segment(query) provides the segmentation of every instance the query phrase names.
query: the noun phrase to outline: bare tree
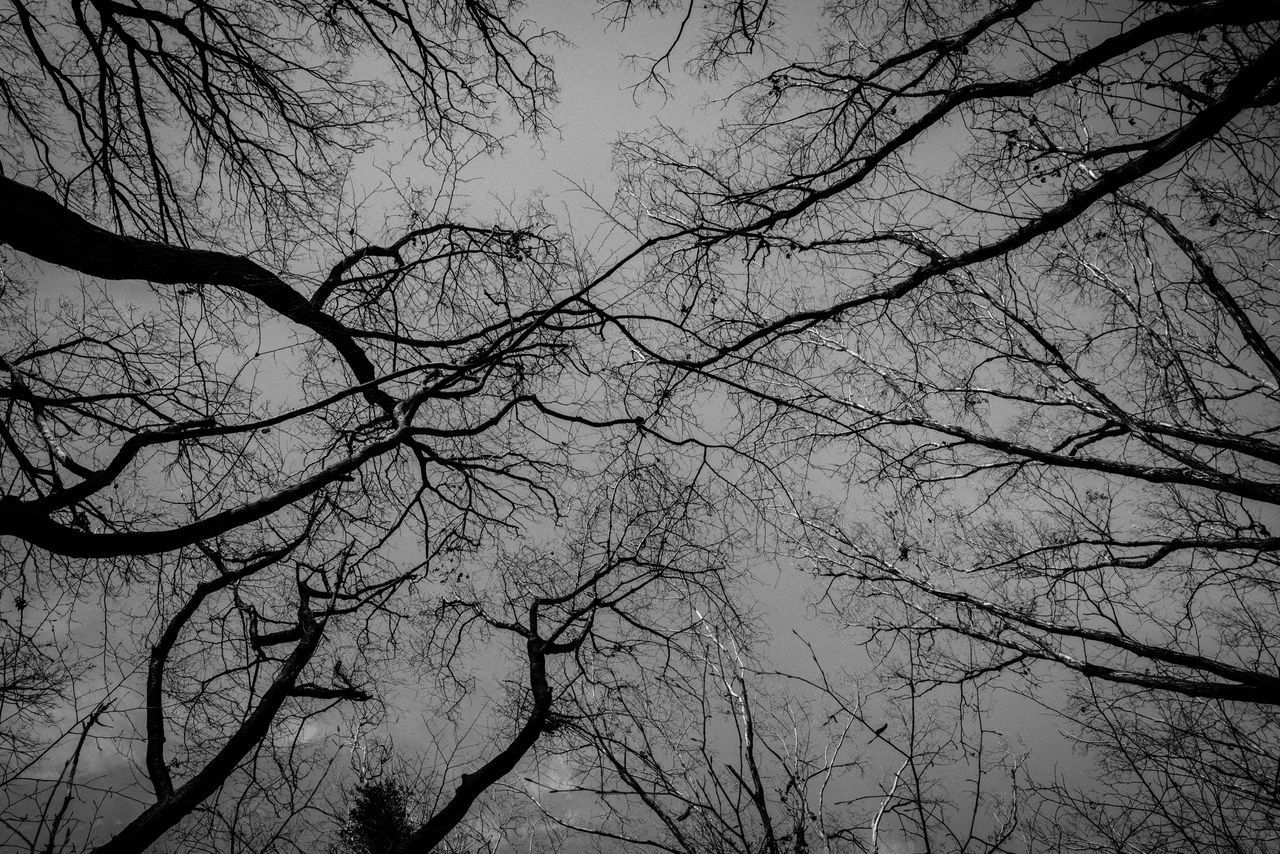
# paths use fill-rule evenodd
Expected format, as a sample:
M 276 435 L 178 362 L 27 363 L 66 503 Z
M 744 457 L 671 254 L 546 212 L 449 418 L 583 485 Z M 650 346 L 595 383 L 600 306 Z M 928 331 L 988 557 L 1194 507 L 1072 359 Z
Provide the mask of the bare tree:
M 75 210 L 97 213 L 121 232 L 183 243 L 225 222 L 230 229 L 219 234 L 242 245 L 306 235 L 306 218 L 331 212 L 352 157 L 394 127 L 411 127 L 427 146 L 477 140 L 490 145 L 503 133 L 496 106 L 505 105 L 519 122 L 542 128 L 556 85 L 546 53 L 557 37 L 520 18 L 509 4 L 484 0 L 457 7 L 447 4 L 278 3 L 266 8 L 232 3 L 165 3 L 153 8 L 130 2 L 36 3 L 14 1 L 4 23 L 5 82 L 0 95 L 6 118 L 5 174 L 45 188 Z
M 510 695 L 511 717 L 518 726 L 506 750 L 475 771 L 463 774 L 453 802 L 471 799 L 508 775 L 541 734 L 555 741 L 578 726 L 577 695 L 607 690 L 607 682 L 619 674 L 639 674 L 662 680 L 675 677 L 666 667 L 698 639 L 699 623 L 693 610 L 700 606 L 734 614 L 732 592 L 737 574 L 729 565 L 734 530 L 720 517 L 721 503 L 704 466 L 682 477 L 653 459 L 626 467 L 621 478 L 604 488 L 587 490 L 579 522 L 553 550 L 533 545 L 503 549 L 494 566 L 503 583 L 485 598 L 457 598 L 440 606 L 455 617 L 439 624 L 433 640 L 442 650 L 435 658 L 449 663 L 470 634 L 510 636 L 528 650 L 528 672 Z M 410 837 L 403 850 L 411 850 L 456 812 L 452 801 Z
M 542 792 L 537 802 L 546 821 L 570 838 L 593 838 L 602 850 L 655 850 L 675 852 L 837 852 L 902 850 L 991 852 L 1015 849 L 1027 837 L 1018 812 L 1023 802 L 1021 756 L 993 730 L 982 704 L 990 700 L 982 684 L 950 689 L 928 686 L 918 665 L 924 650 L 912 650 L 917 672 L 906 677 L 913 690 L 898 695 L 891 680 L 854 682 L 832 679 L 810 646 L 811 661 L 783 672 L 759 668 L 727 628 L 709 615 L 698 614 L 698 641 L 659 678 L 614 678 L 580 693 L 560 748 L 578 770 L 571 784 Z M 566 814 L 555 799 L 564 794 L 591 800 Z
M 667 128 L 623 144 L 634 167 L 628 186 L 639 232 L 673 235 L 651 266 L 653 310 L 619 323 L 641 351 L 739 399 L 764 459 L 808 459 L 807 483 L 793 484 L 777 507 L 800 559 L 833 584 L 828 602 L 839 617 L 886 646 L 905 636 L 935 643 L 932 679 L 955 682 L 1003 673 L 1068 717 L 1099 764 L 1095 791 L 1053 789 L 1061 846 L 1172 845 L 1189 850 L 1267 850 L 1277 844 L 1275 787 L 1265 780 L 1280 754 L 1277 732 L 1277 482 L 1280 367 L 1275 334 L 1275 133 L 1280 92 L 1280 17 L 1270 5 L 1203 2 L 834 4 L 821 55 L 781 66 L 739 89 L 741 117 L 705 148 Z M 1069 697 L 1037 684 L 1071 674 Z
M 368 702 L 412 635 L 419 677 L 454 682 L 469 644 L 505 637 L 517 664 L 504 728 L 458 766 L 400 847 L 423 851 L 446 842 L 497 786 L 559 738 L 592 748 L 602 798 L 641 806 L 657 837 L 618 806 L 612 832 L 673 849 L 799 850 L 816 839 L 875 849 L 885 824 L 927 848 L 1010 847 L 1008 816 L 966 823 L 936 790 L 943 758 L 965 765 L 976 746 L 943 726 L 903 741 L 922 691 L 970 721 L 998 683 L 1065 714 L 1099 769 L 1094 782 L 1023 781 L 1017 840 L 1053 848 L 1263 850 L 1276 843 L 1277 688 L 1277 393 L 1274 148 L 1280 85 L 1280 16 L 1271 4 L 1204 0 L 944 0 L 832 4 L 820 48 L 785 56 L 787 11 L 763 2 L 602 4 L 617 26 L 644 10 L 667 14 L 675 29 L 638 64 L 642 83 L 673 92 L 677 56 L 739 109 L 711 143 L 662 126 L 618 145 L 621 185 L 611 223 L 630 240 L 601 265 L 537 202 L 484 223 L 467 217 L 455 193 L 463 162 L 515 129 L 547 127 L 556 38 L 501 2 L 451 4 L 15 3 L 0 22 L 5 143 L 0 156 L 0 317 L 3 578 L 0 725 L 17 758 L 4 766 L 7 842 L 33 850 L 135 850 L 217 829 L 260 851 L 297 845 L 329 761 L 303 737 L 335 707 Z M 875 720 L 822 676 L 810 681 L 836 717 L 792 721 L 842 758 L 825 764 L 776 735 L 793 707 L 753 659 L 729 595 L 733 521 L 742 505 L 772 521 L 783 552 L 830 586 L 822 607 L 883 656 L 880 675 L 902 689 Z M 380 140 L 431 164 L 373 224 L 346 174 Z M 867 758 L 832 733 L 857 727 L 901 762 L 862 811 L 832 811 L 820 785 Z M 642 718 L 677 676 L 693 675 L 680 702 L 735 726 L 729 747 Z M 687 607 L 702 596 L 732 615 L 714 628 Z M 103 780 L 105 748 L 144 785 Z M 668 760 L 691 748 L 704 764 L 680 777 Z M 549 544 L 538 533 L 573 518 L 573 529 Z M 615 688 L 632 706 L 592 705 Z
M 540 130 L 556 86 L 544 48 L 558 41 L 503 3 L 340 4 L 130 3 L 14 4 L 0 25 L 5 142 L 0 168 L 0 241 L 10 249 L 0 299 L 4 316 L 1 527 L 5 596 L 4 732 L 31 744 L 6 773 L 5 843 L 36 850 L 139 851 L 169 833 L 175 841 L 200 818 L 242 840 L 289 841 L 289 822 L 312 803 L 316 775 L 325 769 L 300 735 L 331 706 L 369 700 L 366 666 L 394 652 L 396 627 L 437 598 L 466 555 L 560 515 L 559 485 L 604 441 L 617 453 L 639 453 L 638 419 L 618 409 L 577 345 L 599 322 L 574 304 L 592 277 L 545 211 L 532 206 L 505 222 L 469 223 L 451 196 L 459 159 L 492 146 L 515 124 Z M 412 132 L 417 155 L 443 171 L 434 190 L 415 182 L 373 240 L 359 236 L 344 176 L 356 155 L 399 126 Z M 567 653 L 582 637 L 542 640 L 530 626 L 528 671 L 538 706 L 517 736 L 414 839 L 428 849 L 456 824 L 482 790 L 511 769 L 541 732 L 546 714 L 546 656 Z M 270 791 L 283 799 L 274 819 L 236 819 Z M 51 665 L 36 626 L 63 635 Z M 44 708 L 57 711 L 37 732 L 17 732 Z M 146 789 L 102 776 L 136 770 Z M 84 283 L 74 298 L 56 283 L 59 275 Z

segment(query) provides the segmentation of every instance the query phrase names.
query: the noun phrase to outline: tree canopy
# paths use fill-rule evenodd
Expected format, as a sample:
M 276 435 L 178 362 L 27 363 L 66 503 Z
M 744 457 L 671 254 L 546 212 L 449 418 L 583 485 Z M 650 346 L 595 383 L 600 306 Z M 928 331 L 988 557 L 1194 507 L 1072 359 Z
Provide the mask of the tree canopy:
M 1275 850 L 1280 824 L 1280 440 L 1277 262 L 1280 8 L 1230 0 L 882 0 L 813 6 L 769 0 L 602 0 L 593 13 L 494 0 L 253 4 L 229 0 L 12 0 L 0 21 L 0 370 L 0 783 L 0 846 L 33 851 L 233 850 L 498 851 L 513 845 L 701 852 Z M 612 140 L 613 176 L 566 171 L 558 184 L 509 196 L 500 176 L 577 126 L 662 113 Z M 615 104 L 592 117 L 561 69 L 588 51 Z

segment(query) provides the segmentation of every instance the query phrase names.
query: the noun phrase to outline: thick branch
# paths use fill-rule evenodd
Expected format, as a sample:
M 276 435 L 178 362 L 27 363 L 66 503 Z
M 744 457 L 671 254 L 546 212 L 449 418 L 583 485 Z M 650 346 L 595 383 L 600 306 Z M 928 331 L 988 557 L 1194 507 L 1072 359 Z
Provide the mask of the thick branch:
M 529 661 L 529 681 L 533 705 L 528 718 L 518 733 L 504 749 L 475 772 L 463 774 L 453 797 L 425 823 L 411 834 L 397 850 L 397 854 L 432 851 L 464 818 L 476 800 L 491 786 L 498 782 L 513 770 L 524 755 L 531 749 L 546 727 L 552 703 L 552 692 L 546 676 L 546 658 L 549 646 L 535 635 L 527 640 L 526 645 Z
M 115 234 L 91 223 L 42 192 L 0 175 L 0 241 L 27 255 L 92 276 L 110 280 L 138 279 L 158 284 L 204 284 L 232 289 L 250 296 L 278 314 L 317 333 L 335 348 L 360 383 L 370 383 L 378 375 L 368 356 L 341 324 L 318 308 L 274 274 L 248 258 L 215 251 L 194 249 Z M 396 401 L 377 386 L 370 386 L 363 394 L 370 403 L 389 413 Z
M 1275 5 L 1242 3 L 1231 0 L 1219 0 L 1164 14 L 1142 23 L 1070 58 L 1058 62 L 1039 75 L 1024 79 L 977 82 L 957 89 L 887 143 L 865 158 L 861 166 L 852 174 L 825 187 L 811 192 L 802 200 L 789 208 L 773 212 L 731 233 L 762 232 L 794 218 L 821 201 L 838 195 L 861 183 L 896 151 L 902 150 L 931 128 L 944 122 L 955 109 L 970 102 L 1030 96 L 1062 84 L 1104 63 L 1134 51 L 1157 39 L 1177 34 L 1198 32 L 1214 26 L 1244 26 L 1277 19 Z M 1272 70 L 1263 85 L 1242 98 L 1236 109 L 1255 102 L 1275 78 Z M 1225 97 L 1205 109 L 1208 113 L 1235 97 Z M 1262 64 L 1264 70 L 1275 66 L 1272 58 L 1270 65 Z M 1252 75 L 1246 70 L 1237 80 Z M 1157 142 L 1154 147 L 1159 149 L 1164 143 Z M 1250 68 L 1257 69 L 1261 59 Z
M 165 670 L 169 657 L 180 633 L 208 596 L 279 562 L 310 537 L 315 521 L 313 516 L 300 535 L 280 548 L 246 564 L 236 571 L 227 571 L 220 558 L 211 551 L 205 552 L 220 570 L 219 576 L 199 584 L 181 609 L 176 613 L 152 648 L 149 662 L 146 689 L 146 734 L 146 766 L 157 801 L 173 795 L 173 785 L 164 754 L 164 746 L 167 739 L 163 701 Z M 292 631 L 294 641 L 302 641 L 306 625 L 298 624 Z
M 323 635 L 324 626 L 310 614 L 304 601 L 299 610 L 299 623 L 303 629 L 302 639 L 282 665 L 275 679 L 242 724 L 212 759 L 188 782 L 157 801 L 109 841 L 95 850 L 93 854 L 135 854 L 145 849 L 186 816 L 221 786 L 245 757 L 266 738 L 280 708 L 294 692 L 294 684 L 316 650 Z
M 1087 186 L 1073 192 L 1063 203 L 1042 213 L 1039 217 L 985 245 L 922 266 L 899 282 L 878 291 L 826 307 L 787 315 L 754 331 L 702 361 L 672 363 L 695 368 L 708 366 L 781 334 L 801 331 L 865 305 L 900 298 L 937 276 L 1005 256 L 1037 238 L 1053 232 L 1082 215 L 1088 208 L 1212 138 L 1276 82 L 1280 59 L 1280 43 L 1274 43 L 1242 70 L 1223 90 L 1221 97 L 1181 126 L 1153 142 L 1147 151 L 1105 172 Z M 851 188 L 861 179 L 850 178 L 819 191 L 792 209 L 768 216 L 731 233 L 740 234 L 763 231 L 795 216 L 820 199 L 831 197 Z M 1020 84 L 1001 84 L 1014 90 L 989 92 L 987 97 L 1004 97 L 1021 94 Z M 645 351 L 644 345 L 632 338 Z
M 152 554 L 171 551 L 214 537 L 264 518 L 317 492 L 344 476 L 351 475 L 367 462 L 399 446 L 405 437 L 403 429 L 293 485 L 232 508 L 169 529 L 99 533 L 59 522 L 37 508 L 8 496 L 0 497 L 0 536 L 13 536 L 47 551 L 72 557 L 97 558 Z

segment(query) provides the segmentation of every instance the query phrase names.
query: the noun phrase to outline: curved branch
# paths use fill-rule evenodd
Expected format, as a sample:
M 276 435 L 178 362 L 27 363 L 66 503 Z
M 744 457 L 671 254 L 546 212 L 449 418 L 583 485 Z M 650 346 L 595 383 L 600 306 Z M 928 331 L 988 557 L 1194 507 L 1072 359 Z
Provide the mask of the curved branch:
M 452 798 L 404 841 L 396 850 L 396 854 L 431 851 L 461 822 L 477 799 L 490 787 L 510 773 L 541 736 L 548 723 L 552 702 L 552 691 L 547 678 L 546 663 L 548 652 L 561 652 L 559 644 L 555 649 L 535 635 L 525 641 L 529 663 L 529 683 L 533 706 L 524 725 L 504 749 L 474 772 L 464 773 Z
M 786 315 L 725 346 L 704 360 L 667 361 L 685 367 L 705 367 L 777 335 L 802 331 L 860 306 L 900 298 L 935 277 L 979 263 L 999 258 L 1043 235 L 1055 231 L 1083 214 L 1088 208 L 1211 138 L 1276 82 L 1280 74 L 1280 42 L 1274 43 L 1240 71 L 1222 91 L 1222 96 L 1179 128 L 1156 140 L 1146 152 L 1101 174 L 1089 185 L 1073 192 L 1066 201 L 995 241 L 922 266 L 896 284 L 831 306 Z M 849 178 L 825 188 L 788 211 L 775 213 L 733 231 L 727 237 L 761 231 L 797 215 L 820 199 L 831 197 L 854 186 L 860 179 Z M 1023 94 L 1020 84 L 999 84 L 1011 88 L 1007 93 L 1002 90 L 989 93 L 988 98 Z
M 242 724 L 217 753 L 191 780 L 159 799 L 104 845 L 94 849 L 94 854 L 136 854 L 153 843 L 218 789 L 239 764 L 267 735 L 281 706 L 294 694 L 296 680 L 313 656 L 323 636 L 325 624 L 311 615 L 305 598 L 299 609 L 299 625 L 302 631 L 301 640 L 281 666 L 275 679 Z
M 0 174 L 0 243 L 55 265 L 107 280 L 139 279 L 157 284 L 204 284 L 235 290 L 250 296 L 278 314 L 317 333 L 340 354 L 359 383 L 371 383 L 378 375 L 368 356 L 346 328 L 269 271 L 249 258 L 208 250 L 194 249 L 115 234 L 91 223 L 42 192 Z M 396 403 L 393 397 L 376 386 L 369 386 L 363 394 L 369 403 L 389 413 Z
M 184 525 L 162 530 L 97 533 L 56 521 L 38 507 L 38 502 L 22 502 L 10 496 L 0 496 L 0 536 L 13 536 L 52 553 L 73 557 L 96 558 L 152 554 L 175 550 L 225 533 L 236 528 L 262 519 L 315 493 L 343 477 L 353 474 L 367 462 L 400 446 L 406 438 L 406 428 L 402 427 L 387 437 L 293 485 Z

